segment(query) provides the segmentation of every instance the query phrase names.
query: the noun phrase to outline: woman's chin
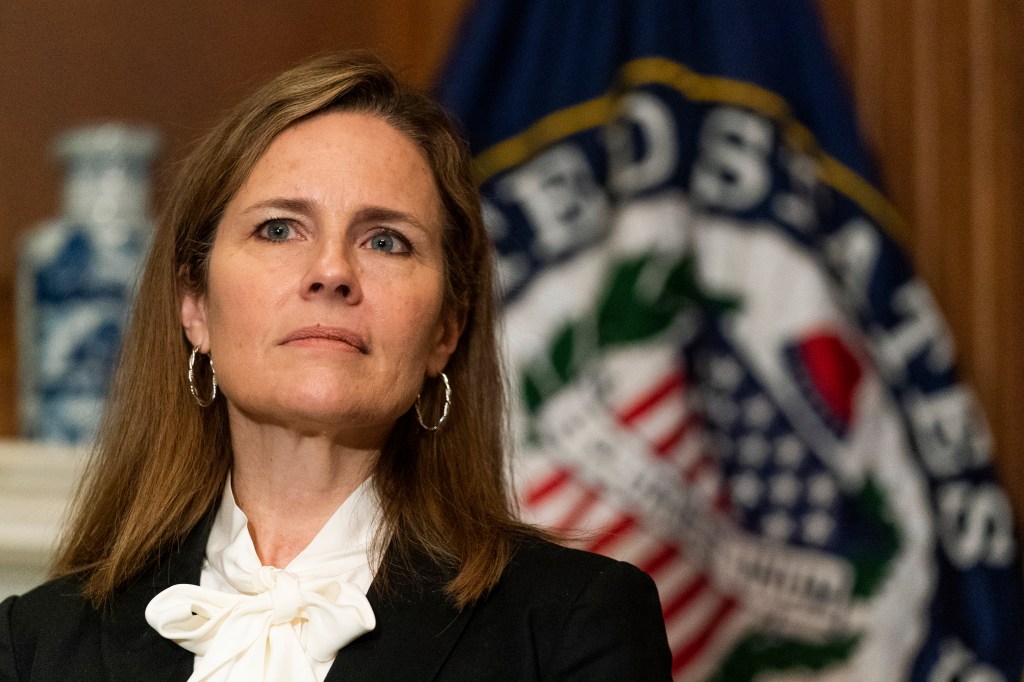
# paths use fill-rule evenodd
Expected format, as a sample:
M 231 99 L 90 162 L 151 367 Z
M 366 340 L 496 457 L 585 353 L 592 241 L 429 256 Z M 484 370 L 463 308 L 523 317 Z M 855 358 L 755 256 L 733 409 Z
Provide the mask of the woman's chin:
M 232 416 L 232 429 L 243 428 L 247 425 L 283 428 L 302 435 L 315 436 L 347 436 L 364 440 L 382 441 L 404 411 L 397 406 L 389 409 L 379 404 L 370 405 L 354 403 L 351 395 L 326 395 L 321 392 L 306 392 L 292 396 L 276 395 L 273 404 L 249 404 L 228 400 L 229 412 Z

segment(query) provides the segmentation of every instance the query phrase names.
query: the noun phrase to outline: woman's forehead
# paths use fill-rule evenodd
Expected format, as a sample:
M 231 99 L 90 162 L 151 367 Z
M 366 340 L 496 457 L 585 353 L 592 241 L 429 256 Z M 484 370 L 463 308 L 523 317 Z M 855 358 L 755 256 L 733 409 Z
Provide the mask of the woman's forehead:
M 384 205 L 395 203 L 394 208 L 420 214 L 421 218 L 435 222 L 439 220 L 440 200 L 433 172 L 423 151 L 406 135 L 379 117 L 364 113 L 331 111 L 293 124 L 277 135 L 254 165 L 231 201 L 241 198 L 250 200 L 262 194 L 303 197 L 317 202 L 344 196 L 349 199 Z

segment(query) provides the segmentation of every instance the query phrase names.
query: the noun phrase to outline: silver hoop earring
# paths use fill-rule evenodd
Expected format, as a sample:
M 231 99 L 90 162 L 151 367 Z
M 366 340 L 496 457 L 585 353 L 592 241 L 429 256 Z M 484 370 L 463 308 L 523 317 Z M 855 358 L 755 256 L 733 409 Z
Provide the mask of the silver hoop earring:
M 451 403 L 451 387 L 448 379 L 445 373 L 441 371 L 440 376 L 443 381 L 445 395 L 444 404 L 441 416 L 434 426 L 428 426 L 424 423 L 420 408 L 420 397 L 418 394 L 415 405 L 415 410 L 418 422 L 422 428 L 428 431 L 436 431 L 439 427 L 443 425 L 448 417 Z
M 200 347 L 193 347 L 189 361 L 188 378 L 190 392 L 197 403 L 202 408 L 207 407 L 213 403 L 217 393 L 217 381 L 212 356 L 209 357 L 210 368 L 212 379 L 212 390 L 209 399 L 204 401 L 199 394 L 195 383 L 194 374 L 194 364 Z

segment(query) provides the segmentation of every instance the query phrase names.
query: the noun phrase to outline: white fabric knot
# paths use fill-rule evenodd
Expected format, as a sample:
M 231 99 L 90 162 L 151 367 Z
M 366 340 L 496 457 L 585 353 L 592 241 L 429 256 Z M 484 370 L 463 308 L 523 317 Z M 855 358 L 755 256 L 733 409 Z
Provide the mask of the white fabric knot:
M 276 625 L 290 623 L 299 616 L 300 612 L 304 605 L 297 576 L 288 572 L 270 567 L 263 567 L 272 569 L 265 573 L 261 571 L 261 580 L 265 583 L 272 581 L 267 587 L 272 603 L 272 615 L 271 624 Z
M 152 599 L 146 610 L 146 620 L 160 634 L 196 654 L 196 664 L 189 682 L 212 681 L 222 682 L 272 680 L 321 681 L 339 649 L 375 627 L 375 617 L 365 594 L 372 578 L 367 559 L 372 524 L 366 517 L 367 506 L 365 483 L 340 508 L 305 550 L 284 569 L 260 565 L 247 528 L 247 519 L 234 502 L 229 483 L 208 543 L 202 585 L 180 584 L 169 587 Z

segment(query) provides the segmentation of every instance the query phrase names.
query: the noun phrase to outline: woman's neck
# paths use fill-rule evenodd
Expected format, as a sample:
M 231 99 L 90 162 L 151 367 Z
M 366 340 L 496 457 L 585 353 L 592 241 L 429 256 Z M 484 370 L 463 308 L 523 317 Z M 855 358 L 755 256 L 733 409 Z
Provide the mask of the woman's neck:
M 232 487 L 236 502 L 248 519 L 249 531 L 262 564 L 283 568 L 309 544 L 333 513 L 371 473 L 379 450 L 347 447 L 334 438 L 322 435 L 303 435 L 279 426 L 235 423 L 232 419 L 233 472 Z

